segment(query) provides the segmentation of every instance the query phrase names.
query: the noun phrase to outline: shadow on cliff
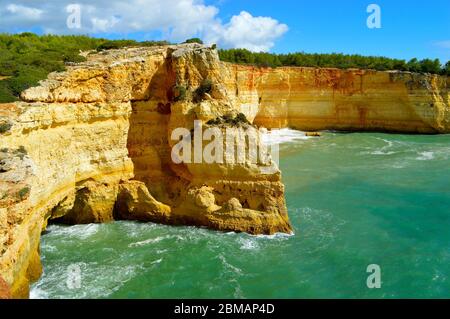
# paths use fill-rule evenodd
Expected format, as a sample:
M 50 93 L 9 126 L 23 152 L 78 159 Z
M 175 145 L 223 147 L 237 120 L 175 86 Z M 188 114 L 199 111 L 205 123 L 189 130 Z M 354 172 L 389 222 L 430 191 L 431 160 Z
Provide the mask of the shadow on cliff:
M 170 164 L 171 158 L 168 137 L 168 124 L 170 120 L 172 103 L 174 99 L 173 95 L 173 91 L 176 81 L 176 75 L 172 67 L 171 59 L 167 59 L 162 63 L 154 74 L 144 94 L 145 98 L 141 100 L 133 100 L 131 103 L 132 107 L 132 111 L 129 122 L 129 128 L 127 144 L 129 155 L 133 163 L 135 179 L 144 182 L 152 195 L 159 201 L 166 203 L 171 203 L 176 192 L 172 189 L 175 184 L 179 184 L 179 178 L 176 173 L 172 171 Z

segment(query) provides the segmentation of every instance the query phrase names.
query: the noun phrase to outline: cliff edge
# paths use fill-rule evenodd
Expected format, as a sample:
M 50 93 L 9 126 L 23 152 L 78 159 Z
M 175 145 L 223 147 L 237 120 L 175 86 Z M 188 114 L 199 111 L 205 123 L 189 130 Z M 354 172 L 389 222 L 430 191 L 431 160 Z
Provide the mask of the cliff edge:
M 1 142 L 0 159 L 0 275 L 11 288 L 14 297 L 28 297 L 29 283 L 39 278 L 42 271 L 39 254 L 40 235 L 50 219 L 69 224 L 105 222 L 120 219 L 203 226 L 220 230 L 267 234 L 292 231 L 288 218 L 280 172 L 274 163 L 264 164 L 247 162 L 239 163 L 174 163 L 172 156 L 172 150 L 177 141 L 172 139 L 171 132 L 178 127 L 193 131 L 195 121 L 209 122 L 225 117 L 235 118 L 239 113 L 237 105 L 223 84 L 225 80 L 222 66 L 216 51 L 199 45 L 188 45 L 114 50 L 88 56 L 88 62 L 68 67 L 66 72 L 52 74 L 38 86 L 22 92 L 21 102 L 0 105 Z M 260 168 L 268 165 L 275 169 L 269 174 L 262 174 Z M 225 129 L 224 125 L 208 124 L 219 130 Z
M 195 132 L 195 121 L 202 121 L 206 127 L 221 131 L 230 126 L 253 128 L 260 126 L 271 128 L 289 127 L 305 130 L 391 131 L 413 133 L 450 133 L 449 77 L 396 72 L 302 68 L 261 68 L 221 63 L 215 50 L 196 44 L 185 45 L 114 50 L 88 55 L 88 61 L 68 67 L 66 72 L 52 74 L 38 86 L 22 92 L 21 102 L 0 105 L 0 274 L 14 297 L 28 297 L 30 283 L 38 278 L 42 270 L 39 254 L 40 235 L 50 219 L 71 224 L 113 221 L 120 219 L 203 226 L 214 229 L 264 234 L 292 231 L 287 212 L 281 173 L 273 162 L 265 163 L 254 162 L 174 163 L 172 150 L 178 141 L 172 139 L 172 132 L 179 127 Z M 246 118 L 242 123 L 223 119 L 242 119 L 241 112 Z M 271 167 L 270 173 L 261 173 L 267 166 Z

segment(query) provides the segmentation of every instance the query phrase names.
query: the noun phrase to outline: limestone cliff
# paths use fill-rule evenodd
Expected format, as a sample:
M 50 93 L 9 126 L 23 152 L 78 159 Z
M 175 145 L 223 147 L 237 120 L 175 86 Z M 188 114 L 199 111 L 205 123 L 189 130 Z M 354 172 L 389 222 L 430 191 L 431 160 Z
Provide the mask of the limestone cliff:
M 284 187 L 278 170 L 269 175 L 256 173 L 258 164 L 233 165 L 173 164 L 170 154 L 173 143 L 170 139 L 171 130 L 176 127 L 191 129 L 196 118 L 206 121 L 222 116 L 239 113 L 238 108 L 229 98 L 223 82 L 222 66 L 215 51 L 198 45 L 125 49 L 91 55 L 86 63 L 69 67 L 66 72 L 52 74 L 39 87 L 27 89 L 21 96 L 22 102 L 0 105 L 0 261 L 0 275 L 10 287 L 13 297 L 24 297 L 28 295 L 29 283 L 40 277 L 39 239 L 49 220 L 54 219 L 67 223 L 107 222 L 116 219 L 125 219 L 206 226 L 214 229 L 268 234 L 291 231 L 284 199 Z M 199 96 L 197 89 L 206 78 L 215 83 L 210 91 Z M 184 99 L 176 95 L 176 87 L 184 89 Z
M 241 106 L 256 115 L 255 123 L 267 127 L 289 127 L 307 131 L 316 130 L 379 131 L 414 133 L 450 133 L 450 77 L 443 76 L 394 71 L 384 72 L 380 71 L 351 69 L 347 70 L 288 67 L 272 69 L 226 64 L 226 68 L 229 73 L 227 87 L 236 91 L 237 98 Z
M 448 77 L 394 72 L 301 68 L 268 69 L 234 65 L 220 62 L 216 51 L 196 44 L 174 46 L 113 50 L 88 56 L 88 61 L 68 68 L 66 72 L 52 74 L 38 87 L 23 91 L 21 102 L 0 105 L 0 274 L 14 297 L 27 297 L 29 284 L 40 276 L 39 237 L 50 219 L 71 223 L 104 222 L 123 219 L 206 226 L 215 229 L 270 234 L 277 232 L 291 232 L 284 197 L 284 189 L 278 169 L 270 174 L 261 174 L 261 163 L 225 164 L 175 164 L 171 159 L 171 150 L 175 142 L 171 140 L 171 132 L 178 127 L 193 129 L 194 120 L 210 121 L 222 117 L 244 113 L 250 122 L 270 128 L 288 126 L 305 130 L 338 129 L 437 133 L 450 132 Z M 208 92 L 198 92 L 206 79 L 212 84 Z

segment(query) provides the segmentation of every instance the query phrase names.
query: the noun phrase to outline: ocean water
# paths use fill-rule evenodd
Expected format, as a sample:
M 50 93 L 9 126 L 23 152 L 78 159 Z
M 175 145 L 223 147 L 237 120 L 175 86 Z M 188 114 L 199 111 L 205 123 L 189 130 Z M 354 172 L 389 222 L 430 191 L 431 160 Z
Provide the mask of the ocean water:
M 224 233 L 191 227 L 178 227 L 132 222 L 116 222 L 111 224 L 66 226 L 51 225 L 42 237 L 41 251 L 45 274 L 32 287 L 31 298 L 432 298 L 450 298 L 450 135 L 431 136 L 364 133 L 349 134 L 328 132 L 322 138 L 306 138 L 299 132 L 284 130 L 276 134 L 282 143 L 280 164 L 286 188 L 286 197 L 291 221 L 295 229 L 295 235 L 253 236 L 244 234 Z M 380 265 L 382 285 L 380 289 L 369 289 L 366 284 L 369 264 Z

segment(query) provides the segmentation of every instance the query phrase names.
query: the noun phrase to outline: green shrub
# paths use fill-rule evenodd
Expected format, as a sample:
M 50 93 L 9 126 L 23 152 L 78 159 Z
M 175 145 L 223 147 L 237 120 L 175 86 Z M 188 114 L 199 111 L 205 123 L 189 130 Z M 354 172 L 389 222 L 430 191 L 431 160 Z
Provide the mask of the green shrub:
M 239 126 L 247 124 L 250 124 L 246 117 L 243 113 L 240 113 L 233 118 L 231 115 L 227 114 L 217 118 L 209 120 L 206 124 L 209 125 L 225 125 L 225 124 L 233 126 Z
M 423 73 L 426 73 L 439 74 L 441 70 L 441 65 L 439 60 L 437 59 L 432 60 L 430 59 L 423 59 L 425 60 L 421 60 L 420 63 L 421 69 L 419 70 Z
M 245 115 L 246 114 L 240 113 L 235 117 L 235 121 L 238 123 L 244 123 L 249 124 L 249 122 Z
M 193 43 L 204 44 L 202 40 L 199 38 L 189 38 L 191 39 L 187 39 L 184 43 Z
M 174 88 L 173 93 L 174 97 L 174 101 L 176 102 L 178 101 L 182 101 L 186 100 L 187 94 L 187 90 L 185 86 L 177 85 Z
M 29 187 L 25 187 L 21 189 L 20 189 L 18 193 L 18 194 L 20 198 L 20 199 L 24 199 L 29 193 L 30 192 L 30 188 Z
M 143 47 L 160 46 L 169 45 L 170 43 L 166 41 L 146 41 L 140 42 L 133 40 L 113 40 L 109 41 L 106 41 L 97 47 L 97 51 L 107 50 L 112 49 L 118 49 L 126 47 Z
M 119 49 L 119 48 L 135 46 L 137 45 L 137 42 L 134 40 L 113 40 L 111 41 L 107 41 L 103 43 L 97 47 L 97 51 L 107 50 L 114 49 Z
M 0 134 L 2 134 L 10 130 L 12 126 L 13 125 L 7 122 L 4 123 L 0 123 Z
M 212 92 L 213 84 L 211 80 L 209 79 L 204 79 L 201 83 L 199 87 L 196 89 L 194 99 L 195 102 L 199 102 L 203 99 L 205 94 L 208 93 L 208 94 Z
M 7 83 L 6 83 L 5 80 L 1 81 L 0 82 L 0 103 L 5 103 L 17 101 L 18 99 L 12 92 Z
M 197 91 L 200 95 L 202 95 L 206 93 L 211 93 L 213 85 L 212 81 L 209 79 L 204 79 L 198 88 Z
M 0 34 L 0 76 L 11 76 L 11 78 L 0 80 L 0 103 L 5 103 L 17 101 L 20 93 L 27 88 L 38 85 L 39 81 L 45 79 L 50 72 L 63 71 L 67 63 L 77 63 L 85 61 L 84 57 L 79 55 L 80 51 L 100 50 L 116 48 L 121 48 L 125 46 L 143 46 L 166 45 L 170 43 L 163 41 L 149 41 L 139 42 L 132 40 L 109 40 L 98 38 L 93 38 L 86 36 L 77 36 L 71 35 L 65 36 L 47 35 L 39 36 L 32 33 L 27 32 L 19 34 Z
M 148 41 L 138 42 L 137 46 L 143 46 L 147 47 L 156 46 L 164 46 L 169 45 L 172 43 L 162 40 L 164 41 Z
M 21 146 L 14 152 L 22 161 L 24 158 L 28 153 L 24 147 L 25 146 Z
M 412 59 L 407 63 L 405 60 L 376 56 L 347 55 L 338 53 L 324 54 L 311 54 L 302 52 L 285 54 L 274 54 L 262 52 L 257 53 L 244 49 L 230 49 L 226 50 L 219 50 L 219 56 L 222 61 L 249 65 L 255 65 L 261 67 L 296 66 L 301 67 L 330 67 L 344 69 L 352 68 L 367 69 L 373 69 L 382 71 L 387 70 L 395 70 L 416 72 L 423 73 L 446 74 L 446 67 L 441 65 L 438 59 L 433 60 L 427 59 L 422 60 Z
M 450 76 L 450 61 L 448 61 L 443 68 L 441 72 L 441 74 Z

